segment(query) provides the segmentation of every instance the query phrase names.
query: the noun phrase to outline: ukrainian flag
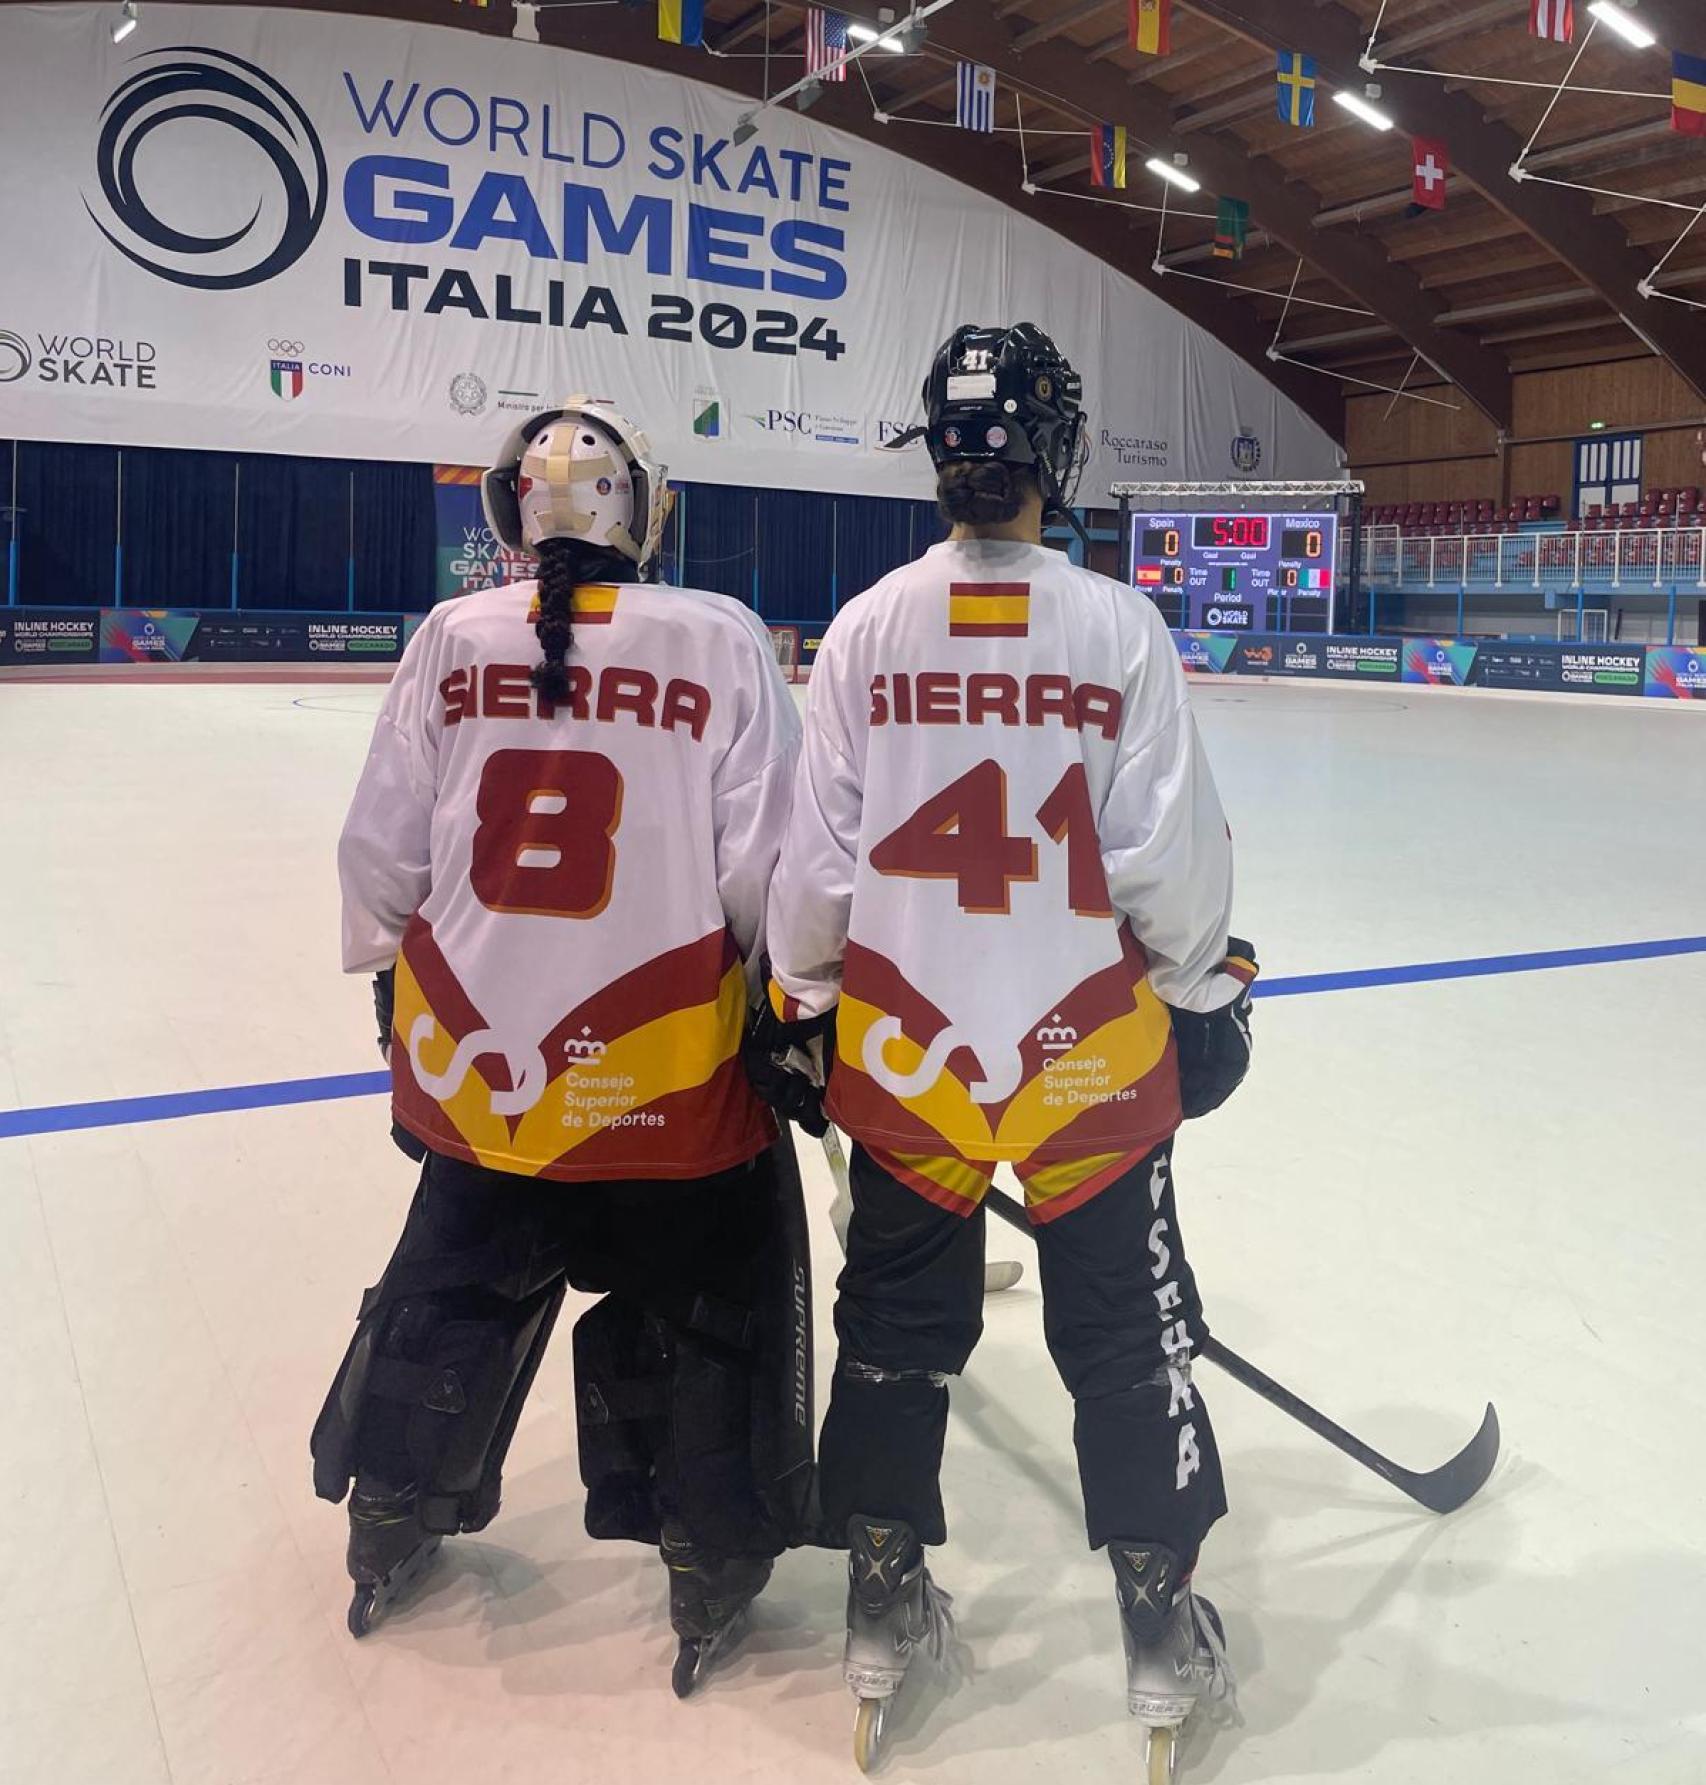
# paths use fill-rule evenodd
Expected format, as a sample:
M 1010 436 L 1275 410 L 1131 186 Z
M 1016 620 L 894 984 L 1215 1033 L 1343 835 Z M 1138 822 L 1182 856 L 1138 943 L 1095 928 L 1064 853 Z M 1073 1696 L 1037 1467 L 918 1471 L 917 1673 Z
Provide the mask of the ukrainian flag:
M 661 41 L 692 46 L 701 46 L 703 42 L 704 0 L 658 0 L 658 36 Z
M 1299 52 L 1282 52 L 1278 54 L 1277 114 L 1281 120 L 1298 127 L 1312 128 L 1314 121 L 1317 66 L 1314 59 Z
M 1706 58 L 1675 51 L 1673 55 L 1673 101 L 1672 128 L 1685 135 L 1706 136 Z

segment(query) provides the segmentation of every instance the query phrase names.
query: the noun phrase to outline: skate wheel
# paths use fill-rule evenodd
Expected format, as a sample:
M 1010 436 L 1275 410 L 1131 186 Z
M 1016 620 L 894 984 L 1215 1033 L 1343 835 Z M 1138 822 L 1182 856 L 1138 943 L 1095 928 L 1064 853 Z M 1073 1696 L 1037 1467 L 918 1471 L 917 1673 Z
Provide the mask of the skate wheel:
M 1174 1728 L 1153 1728 L 1148 1732 L 1147 1763 L 1147 1785 L 1175 1785 L 1177 1732 Z
M 352 1637 L 358 1640 L 368 1634 L 373 1625 L 377 1588 L 369 1583 L 356 1586 L 347 1615 L 347 1625 Z
M 678 1699 L 685 1699 L 690 1696 L 698 1682 L 703 1663 L 703 1651 L 699 1643 L 689 1640 L 682 1640 L 672 1670 L 672 1688 Z
M 880 1759 L 889 1701 L 886 1697 L 866 1697 L 859 1700 L 854 1733 L 854 1757 L 861 1773 L 870 1773 L 877 1765 Z

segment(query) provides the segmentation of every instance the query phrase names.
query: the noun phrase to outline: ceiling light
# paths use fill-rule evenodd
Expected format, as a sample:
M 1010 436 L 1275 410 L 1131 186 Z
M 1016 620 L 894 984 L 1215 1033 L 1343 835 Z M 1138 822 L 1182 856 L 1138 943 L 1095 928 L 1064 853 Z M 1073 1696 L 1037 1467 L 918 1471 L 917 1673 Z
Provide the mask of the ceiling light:
M 757 131 L 754 112 L 742 113 L 732 133 L 732 141 L 735 146 L 741 146 L 756 137 Z
M 125 0 L 117 20 L 112 24 L 110 34 L 113 44 L 121 43 L 136 30 L 138 23 L 138 7 L 137 0 Z
M 1614 0 L 1592 0 L 1587 10 L 1631 46 L 1640 49 L 1652 47 L 1657 41 L 1655 34 L 1636 21 L 1622 5 L 1616 4 Z
M 1336 90 L 1332 95 L 1334 102 L 1353 115 L 1377 130 L 1384 132 L 1394 128 L 1394 120 L 1357 94 L 1344 90 Z
M 1166 182 L 1188 192 L 1195 193 L 1201 190 L 1200 182 L 1182 169 L 1157 157 L 1151 157 L 1145 163 L 1147 170 Z
M 823 89 L 821 81 L 813 79 L 802 86 L 795 97 L 796 108 L 802 113 L 808 112 L 821 98 Z
M 537 17 L 538 5 L 526 0 L 515 0 L 512 37 L 515 41 L 538 44 L 540 39 Z
M 847 28 L 847 37 L 855 43 L 876 43 L 878 47 L 892 53 L 900 54 L 905 53 L 902 43 L 892 36 L 883 34 L 871 26 L 859 23 L 850 23 Z

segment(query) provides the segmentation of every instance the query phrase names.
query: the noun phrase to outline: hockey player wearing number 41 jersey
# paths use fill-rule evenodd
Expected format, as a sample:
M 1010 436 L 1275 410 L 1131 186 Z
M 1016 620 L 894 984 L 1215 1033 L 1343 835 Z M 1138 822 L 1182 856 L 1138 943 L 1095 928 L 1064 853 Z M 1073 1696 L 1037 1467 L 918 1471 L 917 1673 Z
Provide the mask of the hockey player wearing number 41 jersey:
M 811 1472 L 808 1269 L 792 1148 L 750 1089 L 739 1060 L 798 745 L 799 721 L 762 627 L 734 601 L 638 580 L 655 556 L 666 507 L 664 474 L 639 431 L 604 403 L 580 397 L 519 427 L 484 484 L 488 518 L 501 541 L 540 557 L 540 580 L 482 591 L 435 608 L 411 642 L 386 698 L 340 845 L 346 971 L 378 973 L 396 1124 L 425 1169 L 394 1258 L 363 1304 L 356 1336 L 313 1437 L 317 1489 L 334 1501 L 350 1486 L 352 1627 L 358 1635 L 449 1533 L 481 1529 L 496 1513 L 502 1460 L 568 1282 L 605 1295 L 574 1328 L 581 1462 L 591 1534 L 659 1544 L 667 1567 L 683 1691 L 799 1531 Z
M 852 1558 L 846 1677 L 861 1701 L 857 1752 L 869 1764 L 910 1649 L 941 1635 L 941 1603 L 921 1553 L 947 1535 L 938 1481 L 950 1376 L 963 1368 L 981 1331 L 983 1197 L 998 1161 L 1018 1173 L 1037 1232 L 1048 1345 L 1077 1406 L 1076 1437 L 1089 1540 L 1110 1550 L 1126 1629 L 1130 1709 L 1154 1730 L 1152 1767 L 1170 1767 L 1172 1736 L 1206 1682 L 1223 1676 L 1214 1613 L 1187 1586 L 1203 1536 L 1225 1508 L 1218 1456 L 1189 1358 L 1206 1329 L 1175 1217 L 1170 1141 L 1181 1119 L 1225 1099 L 1248 1060 L 1249 949 L 1227 938 L 1233 885 L 1229 836 L 1165 624 L 1149 600 L 1040 546 L 1044 510 L 1066 511 L 1084 423 L 1076 373 L 1039 329 L 962 329 L 942 348 L 924 391 L 928 442 L 954 535 L 848 604 L 829 628 L 816 660 L 794 807 L 771 901 L 772 1004 L 782 1039 L 805 1040 L 834 1013 L 827 1113 L 854 1137 L 854 1208 L 835 1319 L 841 1353 L 819 1451 L 825 1524 L 847 1532 Z

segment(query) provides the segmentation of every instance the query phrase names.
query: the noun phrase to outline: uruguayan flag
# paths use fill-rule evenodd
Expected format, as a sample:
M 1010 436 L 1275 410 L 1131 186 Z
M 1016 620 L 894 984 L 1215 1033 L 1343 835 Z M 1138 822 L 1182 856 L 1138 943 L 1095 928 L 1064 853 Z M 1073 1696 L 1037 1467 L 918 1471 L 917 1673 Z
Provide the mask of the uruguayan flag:
M 994 70 L 988 66 L 961 62 L 958 67 L 956 121 L 960 127 L 988 134 L 994 130 L 994 110 L 996 83 Z

